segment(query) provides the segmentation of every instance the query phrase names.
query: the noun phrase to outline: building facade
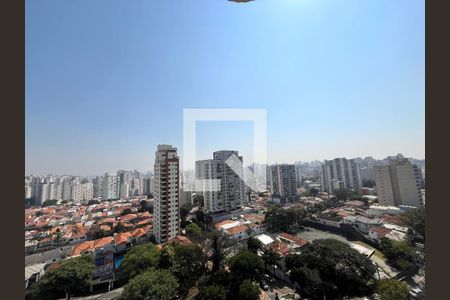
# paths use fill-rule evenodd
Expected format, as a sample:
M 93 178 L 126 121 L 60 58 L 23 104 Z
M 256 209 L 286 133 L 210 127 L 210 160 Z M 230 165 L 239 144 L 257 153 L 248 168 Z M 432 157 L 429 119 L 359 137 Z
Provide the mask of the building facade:
M 295 165 L 285 164 L 279 164 L 271 166 L 272 190 L 273 197 L 277 198 L 278 197 L 285 200 L 291 200 L 295 198 L 297 194 L 296 191 L 296 174 Z
M 374 166 L 374 173 L 375 177 L 377 194 L 381 205 L 388 206 L 394 206 L 405 205 L 417 207 L 423 205 L 423 197 L 421 191 L 421 179 L 420 172 L 417 166 L 410 163 L 408 159 L 402 158 L 404 159 L 391 159 L 388 165 L 380 165 Z
M 321 179 L 322 189 L 327 192 L 331 193 L 337 189 L 335 187 L 359 190 L 362 186 L 362 182 L 360 166 L 356 161 L 352 159 L 348 160 L 345 158 L 336 158 L 336 159 L 327 161 L 327 159 L 322 166 Z
M 238 169 L 238 174 L 226 164 L 227 159 L 234 155 L 243 163 L 243 157 L 238 155 L 238 151 L 222 150 L 213 153 L 213 159 L 196 161 L 196 166 L 195 175 L 196 179 L 215 180 L 220 180 L 220 184 L 215 187 L 209 184 L 204 184 L 197 193 L 204 195 L 204 204 L 207 211 L 212 213 L 224 211 L 229 211 L 240 207 L 246 203 L 245 190 L 245 186 L 243 181 L 241 178 L 243 174 L 243 167 L 242 163 Z M 217 189 L 214 191 L 210 191 L 213 189 Z
M 119 184 L 118 177 L 114 174 L 109 173 L 105 173 L 102 183 L 102 199 L 106 200 L 109 199 L 118 199 L 119 197 Z
M 175 148 L 170 145 L 158 145 L 155 155 L 154 174 L 154 194 L 155 238 L 157 243 L 164 243 L 178 235 L 180 231 L 180 220 L 179 216 L 180 206 L 180 181 L 179 158 L 177 155 L 177 148 Z

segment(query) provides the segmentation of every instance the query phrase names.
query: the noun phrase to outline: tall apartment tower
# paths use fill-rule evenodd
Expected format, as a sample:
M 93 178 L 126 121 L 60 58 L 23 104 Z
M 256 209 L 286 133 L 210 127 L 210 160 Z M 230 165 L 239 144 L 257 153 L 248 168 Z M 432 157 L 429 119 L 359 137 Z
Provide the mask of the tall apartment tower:
M 203 186 L 199 192 L 204 196 L 204 202 L 206 210 L 213 213 L 223 211 L 229 211 L 240 207 L 246 203 L 245 192 L 245 186 L 243 180 L 239 177 L 243 175 L 243 166 L 239 167 L 237 174 L 225 163 L 230 156 L 235 155 L 243 163 L 243 157 L 238 155 L 238 151 L 221 150 L 213 153 L 213 159 L 196 161 L 196 179 L 216 179 L 221 181 L 217 191 L 213 191 L 209 190 L 210 186 L 208 185 Z
M 348 160 L 345 158 L 337 158 L 330 161 L 325 161 L 322 167 L 321 177 L 322 189 L 327 192 L 332 193 L 337 187 L 341 187 L 358 190 L 362 187 L 362 183 L 360 165 L 356 161 L 352 159 Z
M 179 215 L 180 207 L 180 181 L 179 158 L 177 155 L 177 148 L 175 148 L 170 145 L 158 145 L 155 155 L 154 174 L 154 199 L 155 231 L 156 243 L 164 243 L 178 235 L 180 231 L 180 219 Z
M 272 188 L 272 194 L 276 197 L 280 197 L 281 199 L 288 200 L 295 198 L 296 194 L 296 170 L 295 165 L 285 164 L 279 164 L 271 166 Z
M 415 164 L 411 164 L 408 159 L 402 158 L 404 159 L 390 159 L 389 164 L 387 165 L 380 165 L 374 166 L 374 172 L 379 203 L 386 206 L 394 206 L 405 205 L 418 207 L 418 206 L 423 205 L 423 197 L 420 189 L 421 185 L 421 179 L 419 169 Z
M 102 199 L 118 199 L 119 197 L 119 184 L 118 177 L 114 174 L 109 173 L 105 173 L 102 183 Z

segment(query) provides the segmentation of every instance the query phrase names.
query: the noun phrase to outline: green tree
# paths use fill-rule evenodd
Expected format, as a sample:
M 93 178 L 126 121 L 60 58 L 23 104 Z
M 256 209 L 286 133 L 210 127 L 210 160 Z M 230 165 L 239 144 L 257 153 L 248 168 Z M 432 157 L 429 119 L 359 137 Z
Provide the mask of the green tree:
M 202 240 L 203 238 L 203 232 L 201 228 L 196 224 L 195 223 L 191 223 L 185 228 L 186 232 L 186 234 L 192 241 L 196 241 L 197 242 Z
M 204 196 L 200 194 L 195 194 L 195 196 L 193 198 L 193 202 L 194 206 L 199 206 L 197 207 L 203 208 L 204 206 Z
M 224 260 L 229 252 L 225 247 L 223 238 L 220 233 L 216 232 L 215 232 L 212 237 L 211 248 L 211 259 L 213 264 L 212 269 L 213 272 L 220 270 L 222 268 Z
M 408 286 L 404 283 L 394 279 L 385 279 L 377 281 L 376 288 L 376 293 L 380 296 L 380 300 L 405 300 L 409 299 L 409 291 Z
M 173 250 L 171 271 L 175 276 L 178 280 L 180 287 L 181 292 L 185 292 L 189 290 L 196 282 L 206 271 L 206 262 L 207 260 L 206 255 L 203 251 L 202 248 L 195 244 L 181 245 L 179 244 L 174 246 Z
M 225 300 L 226 298 L 226 291 L 224 287 L 219 285 L 212 285 L 208 286 L 204 286 L 200 287 L 199 292 L 199 293 L 196 298 L 198 300 Z
M 43 202 L 42 207 L 50 206 L 55 205 L 58 203 L 58 200 L 54 199 L 50 200 L 47 200 Z
M 240 285 L 239 290 L 239 298 L 237 299 L 244 300 L 257 300 L 259 299 L 260 291 L 259 287 L 249 280 L 244 280 L 242 284 Z
M 151 243 L 147 243 L 147 244 L 135 246 L 128 252 L 125 255 L 123 260 L 121 264 L 121 268 L 129 277 L 133 277 L 142 272 L 150 268 L 157 267 L 159 263 L 160 256 L 160 252 L 155 245 Z
M 258 249 L 261 247 L 261 244 L 258 239 L 257 239 L 253 237 L 249 237 L 247 241 L 247 247 L 248 251 L 252 252 L 256 254 L 257 254 Z
M 425 209 L 424 207 L 420 207 L 409 211 L 405 214 L 407 225 L 411 227 L 414 231 L 414 232 L 418 234 L 422 237 L 423 241 L 425 241 Z
M 173 266 L 172 261 L 173 249 L 170 245 L 166 244 L 163 248 L 160 254 L 158 265 L 158 268 L 165 269 L 169 269 Z
M 269 248 L 265 250 L 262 256 L 262 260 L 264 261 L 264 266 L 266 271 L 268 265 L 272 266 L 274 265 L 278 265 L 281 259 L 281 257 L 278 253 L 274 251 L 270 248 Z
M 127 208 L 125 209 L 121 212 L 121 216 L 122 216 L 132 213 L 132 212 L 131 208 Z
M 167 270 L 160 270 L 150 269 L 136 276 L 125 286 L 122 295 L 122 299 L 133 300 L 139 300 L 143 299 L 152 300 L 169 300 L 175 298 L 178 285 L 176 278 Z
M 380 247 L 383 252 L 388 259 L 387 263 L 400 270 L 404 270 L 414 266 L 419 262 L 419 258 L 414 248 L 410 246 L 404 241 L 397 241 L 393 240 L 383 237 L 380 241 Z
M 267 212 L 265 218 L 267 225 L 269 230 L 273 232 L 280 231 L 284 231 L 291 232 L 300 226 L 302 222 L 306 215 L 305 210 L 300 208 L 291 208 L 287 209 L 276 207 L 271 207 Z
M 89 205 L 99 204 L 100 202 L 97 200 L 91 199 L 93 200 L 89 200 L 88 202 L 88 206 Z
M 315 197 L 319 194 L 319 190 L 316 188 L 311 188 L 309 191 L 311 196 Z
M 76 293 L 82 293 L 88 291 L 90 286 L 95 267 L 92 256 L 88 255 L 84 255 L 79 257 L 69 259 L 62 262 L 58 267 L 47 272 L 39 282 L 32 287 L 28 294 L 28 298 L 33 299 L 40 299 L 44 300 L 65 297 L 68 299 Z
M 127 229 L 120 220 L 114 227 L 113 230 L 114 233 L 119 233 L 128 231 L 127 230 Z
M 242 251 L 236 255 L 231 258 L 229 262 L 231 272 L 236 278 L 240 280 L 251 279 L 256 279 L 263 270 L 264 269 L 262 260 L 259 256 L 249 251 Z
M 214 285 L 218 285 L 222 286 L 226 291 L 230 290 L 230 288 L 233 282 L 232 274 L 229 272 L 223 269 L 213 272 L 210 276 L 206 276 L 203 281 L 202 285 L 207 286 Z
M 185 222 L 187 217 L 189 214 L 192 208 L 192 207 L 189 203 L 182 205 L 180 208 L 180 216 L 182 223 L 183 221 Z
M 352 248 L 348 244 L 332 239 L 325 239 L 315 241 L 304 248 L 301 254 L 292 254 L 287 256 L 285 260 L 286 266 L 291 272 L 291 279 L 303 287 L 303 291 L 310 297 L 318 297 L 337 298 L 345 296 L 356 296 L 368 294 L 368 288 L 367 284 L 374 276 L 376 268 L 369 259 Z M 315 294 L 318 288 L 319 294 Z

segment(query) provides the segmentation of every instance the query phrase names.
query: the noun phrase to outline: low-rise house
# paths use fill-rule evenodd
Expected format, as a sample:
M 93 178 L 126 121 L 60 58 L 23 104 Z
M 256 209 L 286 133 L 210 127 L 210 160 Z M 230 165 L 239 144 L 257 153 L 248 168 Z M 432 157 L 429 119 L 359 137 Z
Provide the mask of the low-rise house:
M 270 246 L 275 240 L 273 239 L 269 236 L 265 234 L 260 234 L 256 236 L 255 235 L 255 239 L 257 239 L 261 244 L 264 248 Z
M 134 238 L 136 243 L 142 243 L 147 242 L 149 237 L 151 233 L 152 226 L 150 225 L 148 225 L 143 227 L 137 228 L 131 232 L 132 237 Z
M 366 211 L 368 215 L 374 217 L 378 217 L 386 214 L 387 215 L 399 215 L 404 213 L 404 211 L 394 206 L 387 206 L 375 205 L 371 205 L 367 211 Z
M 403 232 L 393 229 L 390 233 L 386 235 L 387 238 L 398 241 L 405 241 L 407 238 L 407 234 Z
M 126 250 L 132 246 L 132 233 L 130 232 L 124 232 L 122 233 L 118 233 L 114 234 L 114 240 L 116 253 L 118 253 L 122 252 Z
M 344 218 L 344 223 L 352 225 L 356 228 L 361 232 L 365 234 L 369 234 L 369 227 L 381 224 L 381 221 L 378 219 L 372 219 L 362 216 L 348 216 Z
M 380 226 L 370 226 L 369 229 L 369 233 L 368 231 L 369 238 L 370 238 L 374 240 L 379 240 L 384 237 L 392 231 L 392 229 L 390 229 Z
M 344 206 L 355 208 L 360 208 L 365 206 L 365 203 L 361 201 L 357 200 L 353 200 L 349 201 L 346 201 L 344 204 Z
M 249 230 L 249 226 L 245 225 L 238 225 L 240 226 L 235 226 L 225 229 L 224 228 L 224 232 L 229 238 L 234 239 L 239 239 L 237 240 L 243 239 L 248 237 L 248 235 L 247 231 Z
M 281 233 L 277 238 L 284 243 L 288 244 L 291 247 L 289 248 L 296 249 L 301 248 L 309 244 L 309 241 L 306 240 L 296 236 L 286 233 Z
M 286 244 L 278 240 L 276 240 L 269 246 L 271 250 L 277 253 L 282 256 L 287 256 L 290 252 L 291 250 L 288 244 Z
M 45 273 L 45 269 L 46 263 L 41 263 L 37 264 L 31 265 L 25 267 L 25 289 L 29 288 L 31 284 L 38 282 Z
M 64 246 L 66 247 L 62 247 L 50 250 L 37 253 L 30 255 L 25 256 L 25 266 L 43 263 L 48 264 L 60 261 L 60 260 L 64 259 L 69 256 L 72 250 L 72 246 Z

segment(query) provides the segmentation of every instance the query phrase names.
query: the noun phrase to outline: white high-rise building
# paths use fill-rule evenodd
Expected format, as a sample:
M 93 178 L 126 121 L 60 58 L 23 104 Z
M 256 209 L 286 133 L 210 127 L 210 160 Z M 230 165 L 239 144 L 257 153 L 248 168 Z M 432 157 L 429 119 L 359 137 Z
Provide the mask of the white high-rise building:
M 423 205 L 423 198 L 421 190 L 421 179 L 418 167 L 407 160 L 409 159 L 401 158 L 399 159 L 390 159 L 389 164 L 387 165 L 380 165 L 374 166 L 374 172 L 376 184 L 376 189 L 380 205 L 391 206 L 407 205 L 417 207 Z
M 155 155 L 154 174 L 154 200 L 155 230 L 156 243 L 164 243 L 178 235 L 180 231 L 180 219 L 179 215 L 180 205 L 180 181 L 179 158 L 177 155 L 177 148 L 172 147 L 171 145 L 158 145 Z
M 361 172 L 359 163 L 352 159 L 348 160 L 345 158 L 337 158 L 330 161 L 325 161 L 322 167 L 321 179 L 322 189 L 327 192 L 331 193 L 336 189 L 332 187 L 337 185 L 333 183 L 338 181 L 342 182 L 336 186 L 342 186 L 346 188 L 351 189 L 359 190 L 362 186 Z
M 31 192 L 32 192 L 31 186 L 29 184 L 25 184 L 25 199 L 30 199 L 32 194 Z
M 102 199 L 106 200 L 111 199 L 118 199 L 119 197 L 119 183 L 118 178 L 115 174 L 105 173 L 102 183 Z
M 82 184 L 78 183 L 75 183 L 71 185 L 71 200 L 75 202 L 79 202 L 83 200 L 83 195 Z
M 231 155 L 235 155 L 242 163 L 243 159 L 242 156 L 238 156 L 238 151 L 222 151 L 213 152 L 213 159 L 196 161 L 196 179 L 213 179 L 220 180 L 220 186 L 218 191 L 210 191 L 213 189 L 213 185 L 205 184 L 198 192 L 204 196 L 204 203 L 206 210 L 213 213 L 216 212 L 233 210 L 240 207 L 246 203 L 245 190 L 245 186 L 243 181 L 239 175 L 243 175 L 243 169 L 242 164 L 239 170 L 240 174 L 236 174 L 225 162 Z
M 93 183 L 91 182 L 87 182 L 82 184 L 81 185 L 81 189 L 82 199 L 86 201 L 94 199 L 93 198 Z
M 41 192 L 40 197 L 38 202 L 42 205 L 45 201 L 50 200 L 49 195 L 49 184 L 45 182 L 41 184 Z

